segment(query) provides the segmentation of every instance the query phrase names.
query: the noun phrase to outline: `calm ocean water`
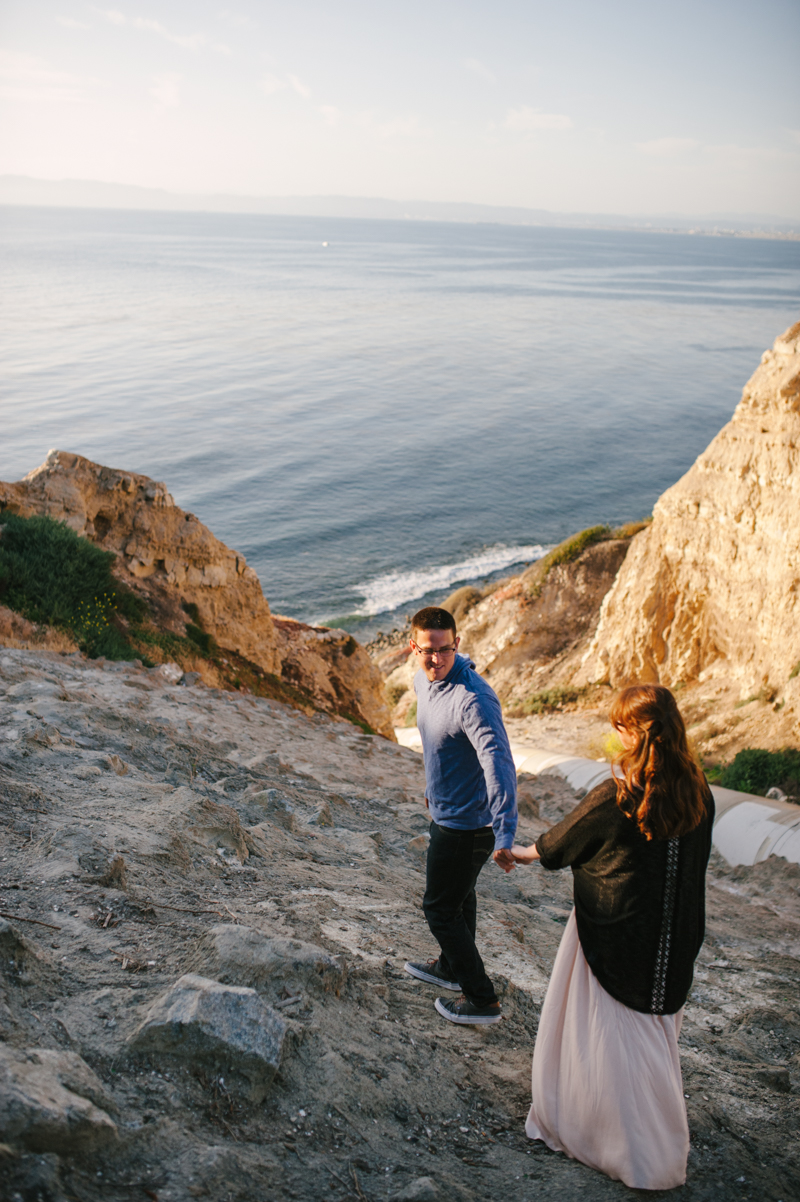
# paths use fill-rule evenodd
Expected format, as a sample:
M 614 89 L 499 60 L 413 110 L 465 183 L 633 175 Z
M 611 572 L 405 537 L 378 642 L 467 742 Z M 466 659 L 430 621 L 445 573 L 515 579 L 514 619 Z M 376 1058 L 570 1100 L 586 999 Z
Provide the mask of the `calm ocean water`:
M 0 479 L 18 479 L 56 446 L 165 481 L 178 504 L 196 513 L 221 539 L 247 555 L 275 612 L 347 625 L 362 637 L 462 581 L 490 576 L 589 524 L 639 519 L 685 470 L 729 417 L 763 350 L 800 314 L 800 243 L 646 233 L 253 216 L 0 208 L 1 324 Z

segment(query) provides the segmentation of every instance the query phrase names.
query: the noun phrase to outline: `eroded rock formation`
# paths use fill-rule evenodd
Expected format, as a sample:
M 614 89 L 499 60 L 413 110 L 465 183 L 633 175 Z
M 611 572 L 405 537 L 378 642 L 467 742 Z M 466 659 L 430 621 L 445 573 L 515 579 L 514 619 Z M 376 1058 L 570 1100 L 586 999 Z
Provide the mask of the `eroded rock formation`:
M 570 684 L 580 670 L 583 655 L 596 628 L 600 607 L 630 546 L 629 538 L 604 537 L 570 558 L 551 567 L 546 561 L 538 561 L 485 595 L 473 588 L 462 588 L 440 603 L 456 617 L 462 652 L 472 657 L 479 672 L 491 683 L 510 713 L 537 691 Z M 414 700 L 412 682 L 419 665 L 403 646 L 376 654 L 377 662 L 387 671 L 386 694 L 395 707 L 395 720 L 402 725 Z
M 274 620 L 257 576 L 242 554 L 227 547 L 196 517 L 176 506 L 165 485 L 140 474 L 104 467 L 76 454 L 53 450 L 42 465 L 17 483 L 0 483 L 0 507 L 27 517 L 42 514 L 67 523 L 75 532 L 115 555 L 114 575 L 146 600 L 158 627 L 183 636 L 191 611 L 202 628 L 220 647 L 237 653 L 265 672 L 279 676 L 312 697 L 321 708 L 346 715 L 393 740 L 394 736 L 380 675 L 361 646 L 344 631 L 306 626 L 287 617 Z M 0 617 L 0 637 L 24 641 L 26 624 L 5 612 Z
M 42 465 L 16 484 L 0 484 L 0 507 L 25 516 L 44 514 L 69 525 L 74 531 L 116 555 L 115 575 L 147 599 L 162 625 L 182 635 L 187 621 L 182 602 L 196 605 L 202 627 L 222 646 L 236 651 L 269 672 L 280 673 L 280 657 L 270 611 L 257 576 L 241 555 L 221 542 L 194 515 L 178 508 L 164 485 L 145 476 L 98 465 L 81 456 L 53 450 Z
M 733 416 L 687 473 L 655 504 L 653 525 L 638 534 L 603 605 L 598 628 L 583 669 L 588 680 L 606 680 L 615 685 L 635 679 L 673 684 L 718 677 L 738 680 L 743 696 L 756 693 L 780 694 L 790 706 L 800 704 L 800 676 L 790 676 L 800 656 L 800 322 L 775 340 L 746 386 Z
M 470 609 L 460 627 L 463 649 L 471 655 L 480 671 L 506 703 L 520 702 L 535 691 L 571 681 L 578 668 L 589 637 L 595 632 L 601 601 L 611 586 L 631 543 L 625 538 L 608 538 L 589 546 L 572 561 L 555 565 L 540 582 L 540 565 L 536 563 Z

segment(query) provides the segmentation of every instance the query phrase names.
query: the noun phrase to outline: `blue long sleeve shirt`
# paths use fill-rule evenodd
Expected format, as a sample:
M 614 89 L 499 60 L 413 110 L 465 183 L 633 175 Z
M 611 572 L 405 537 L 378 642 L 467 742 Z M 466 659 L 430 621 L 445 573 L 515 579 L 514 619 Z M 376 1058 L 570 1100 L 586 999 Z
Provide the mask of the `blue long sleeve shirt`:
M 453 667 L 443 680 L 430 682 L 421 669 L 413 679 L 417 700 L 417 722 L 422 741 L 426 776 L 426 793 L 432 818 L 437 824 L 456 829 L 475 829 L 492 825 L 496 849 L 511 848 L 517 828 L 516 773 L 499 701 L 495 693 L 466 656 L 457 655 Z

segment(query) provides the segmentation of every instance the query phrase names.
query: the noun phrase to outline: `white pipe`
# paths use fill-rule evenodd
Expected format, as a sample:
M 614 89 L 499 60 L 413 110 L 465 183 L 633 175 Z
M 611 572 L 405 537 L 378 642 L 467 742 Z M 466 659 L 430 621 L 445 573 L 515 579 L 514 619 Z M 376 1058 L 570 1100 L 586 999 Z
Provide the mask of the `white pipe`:
M 716 808 L 713 844 L 730 865 L 752 865 L 774 854 L 800 865 L 800 806 L 735 791 L 712 785 Z M 561 775 L 577 792 L 585 793 L 611 776 L 611 766 L 606 762 L 540 750 L 527 745 L 512 743 L 511 748 L 516 770 L 534 775 L 547 774 Z M 421 738 L 416 727 L 396 729 L 395 733 L 400 744 L 422 752 Z

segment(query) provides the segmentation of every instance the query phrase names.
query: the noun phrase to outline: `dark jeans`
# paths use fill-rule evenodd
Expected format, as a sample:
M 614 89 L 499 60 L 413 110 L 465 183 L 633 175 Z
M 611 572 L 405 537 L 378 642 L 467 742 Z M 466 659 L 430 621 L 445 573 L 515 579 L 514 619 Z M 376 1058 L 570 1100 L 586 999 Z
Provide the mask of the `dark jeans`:
M 494 835 L 491 826 L 474 830 L 457 830 L 431 823 L 427 858 L 427 877 L 423 908 L 431 932 L 441 948 L 439 967 L 449 979 L 457 981 L 467 999 L 476 1005 L 485 1006 L 497 1001 L 495 990 L 486 972 L 475 942 L 477 906 L 475 884 L 482 868 L 494 850 Z

